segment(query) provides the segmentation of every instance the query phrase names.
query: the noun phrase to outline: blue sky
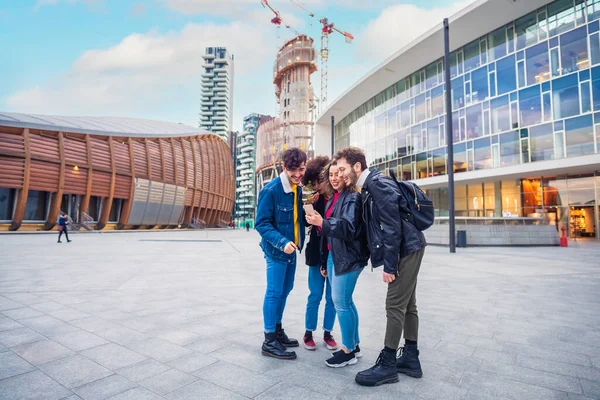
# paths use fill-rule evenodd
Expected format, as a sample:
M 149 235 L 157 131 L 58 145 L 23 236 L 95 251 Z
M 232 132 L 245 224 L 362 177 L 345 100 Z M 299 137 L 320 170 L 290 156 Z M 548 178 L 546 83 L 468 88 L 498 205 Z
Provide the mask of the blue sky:
M 277 45 L 293 35 L 290 30 L 276 28 L 270 24 L 271 12 L 260 5 L 260 0 L 0 0 L 0 46 L 3 50 L 3 59 L 0 65 L 0 111 L 29 112 L 45 114 L 129 116 L 179 122 L 197 126 L 203 47 L 225 45 L 236 57 L 234 120 L 233 129 L 240 129 L 243 116 L 255 112 L 274 115 L 277 109 L 271 81 L 272 67 Z M 341 36 L 335 35 L 330 38 L 329 100 L 334 99 L 377 64 L 447 16 L 467 5 L 471 0 L 294 0 L 319 16 L 327 16 L 340 28 L 352 33 L 357 40 L 347 45 Z M 270 0 L 271 4 L 282 11 L 285 19 L 297 30 L 315 38 L 318 48 L 320 36 L 319 24 L 289 0 Z M 313 75 L 313 84 L 317 93 L 320 85 L 318 72 Z

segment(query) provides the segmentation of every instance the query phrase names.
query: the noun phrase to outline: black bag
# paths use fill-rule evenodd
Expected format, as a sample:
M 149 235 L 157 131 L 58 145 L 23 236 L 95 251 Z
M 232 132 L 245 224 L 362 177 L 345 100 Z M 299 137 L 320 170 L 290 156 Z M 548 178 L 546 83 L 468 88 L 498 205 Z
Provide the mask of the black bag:
M 396 183 L 402 195 L 406 200 L 406 204 L 408 204 L 408 209 L 399 203 L 401 217 L 406 221 L 410 223 L 420 231 L 424 231 L 433 225 L 435 217 L 433 202 L 429 198 L 418 185 L 407 181 L 398 181 L 394 172 L 391 168 L 389 171 L 391 177 Z

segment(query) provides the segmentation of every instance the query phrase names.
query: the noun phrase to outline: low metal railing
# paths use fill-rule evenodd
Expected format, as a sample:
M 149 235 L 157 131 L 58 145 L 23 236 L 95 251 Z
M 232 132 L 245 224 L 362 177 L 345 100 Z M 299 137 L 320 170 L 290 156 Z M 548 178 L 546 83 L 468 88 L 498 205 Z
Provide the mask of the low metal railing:
M 543 218 L 525 217 L 471 217 L 457 216 L 455 218 L 456 224 L 467 225 L 548 225 L 550 221 Z M 447 225 L 449 222 L 449 217 L 443 216 L 435 217 L 435 225 Z

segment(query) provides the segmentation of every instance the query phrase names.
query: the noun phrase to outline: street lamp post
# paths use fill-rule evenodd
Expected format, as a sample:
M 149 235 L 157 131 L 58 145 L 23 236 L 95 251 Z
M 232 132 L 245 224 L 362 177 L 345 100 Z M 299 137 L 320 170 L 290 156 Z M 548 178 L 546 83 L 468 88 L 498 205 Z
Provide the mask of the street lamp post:
M 453 137 L 452 120 L 452 100 L 451 85 L 450 62 L 449 27 L 448 17 L 443 20 L 444 30 L 444 59 L 445 81 L 446 127 L 447 162 L 449 213 L 449 247 L 451 253 L 456 253 L 455 215 L 454 172 Z

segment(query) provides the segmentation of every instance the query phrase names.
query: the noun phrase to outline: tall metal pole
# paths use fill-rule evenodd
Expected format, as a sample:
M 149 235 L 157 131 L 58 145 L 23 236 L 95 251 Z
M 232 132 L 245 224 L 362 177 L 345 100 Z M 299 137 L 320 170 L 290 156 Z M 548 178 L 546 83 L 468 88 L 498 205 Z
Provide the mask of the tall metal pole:
M 447 17 L 443 20 L 444 30 L 444 56 L 445 78 L 445 87 L 446 91 L 445 95 L 446 113 L 446 133 L 447 155 L 448 194 L 449 214 L 449 243 L 450 253 L 456 253 L 455 210 L 454 164 L 453 143 L 452 112 L 452 95 L 451 91 L 450 56 L 449 31 L 449 22 Z
M 335 153 L 334 147 L 335 133 L 335 120 L 333 115 L 331 118 L 331 152 L 332 158 Z

